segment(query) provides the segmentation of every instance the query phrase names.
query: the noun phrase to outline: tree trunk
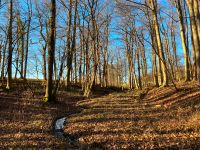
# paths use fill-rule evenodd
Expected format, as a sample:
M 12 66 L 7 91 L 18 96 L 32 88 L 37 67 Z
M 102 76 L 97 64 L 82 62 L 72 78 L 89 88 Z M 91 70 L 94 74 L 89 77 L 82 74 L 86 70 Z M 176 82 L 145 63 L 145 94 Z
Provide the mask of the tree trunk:
M 3 52 L 2 56 L 3 54 L 2 58 L 3 57 L 1 61 L 2 66 L 1 67 L 1 79 L 4 79 L 4 74 L 5 66 L 5 62 L 6 58 L 5 60 L 6 56 L 6 50 L 8 42 L 8 35 L 6 35 L 5 43 L 4 44 L 3 48 Z
M 189 12 L 191 24 L 191 27 L 193 39 L 192 42 L 193 42 L 196 55 L 196 60 L 197 74 L 197 78 L 200 83 L 200 44 L 198 35 L 197 22 L 195 19 L 194 6 L 194 1 L 192 0 L 186 0 Z
M 24 79 L 26 79 L 27 71 L 27 65 L 28 61 L 27 63 L 28 58 L 29 48 L 29 35 L 31 22 L 32 14 L 32 5 L 31 0 L 30 1 L 30 5 L 28 4 L 28 12 L 29 10 L 28 15 L 28 22 L 27 26 L 26 41 L 25 53 L 24 68 Z M 26 2 L 28 3 L 28 1 Z
M 46 45 L 42 46 L 43 51 L 42 49 L 42 53 L 43 65 L 43 79 L 46 80 L 47 80 L 47 76 L 46 63 L 46 55 L 47 43 L 44 44 Z
M 97 76 L 98 62 L 98 48 L 97 44 L 98 38 L 98 33 L 97 33 L 98 31 L 95 13 L 96 9 L 97 1 L 94 0 L 90 1 L 88 0 L 88 2 L 90 10 L 91 19 L 92 27 L 91 38 L 92 42 L 92 46 L 93 52 L 92 50 L 93 58 L 93 64 L 92 69 L 91 80 L 86 84 L 86 88 L 84 92 L 84 96 L 88 97 L 90 95 L 91 91 L 95 84 L 96 74 Z
M 15 75 L 15 80 L 17 78 L 17 74 L 19 70 L 19 52 L 20 46 L 19 48 L 20 44 L 19 46 L 19 40 L 17 43 L 16 53 L 15 56 L 16 54 L 15 60 L 16 58 L 16 62 Z
M 105 32 L 106 36 L 106 42 L 105 47 L 103 53 L 103 86 L 106 87 L 108 86 L 108 81 L 107 66 L 107 55 L 109 40 L 109 18 L 107 15 L 106 26 L 106 30 L 105 28 L 106 32 L 105 30 L 106 34 Z
M 157 49 L 157 43 L 155 35 L 154 22 L 152 19 L 151 14 L 150 16 L 150 11 L 147 7 L 147 11 L 146 14 L 149 26 L 149 31 L 151 39 L 152 51 L 152 75 L 154 84 L 157 88 L 159 86 L 158 75 L 157 60 L 157 54 L 156 56 L 157 52 L 156 53 Z M 147 4 L 147 1 L 145 1 L 145 4 Z
M 185 28 L 183 22 L 183 16 L 181 4 L 180 0 L 177 0 L 176 6 L 178 14 L 179 20 L 180 31 L 182 43 L 182 47 L 184 52 L 184 56 L 185 66 L 184 64 L 185 70 L 185 81 L 190 81 L 190 77 L 189 62 L 189 51 L 187 46 L 186 43 Z
M 85 65 L 86 63 L 85 68 L 85 75 L 84 90 L 84 96 L 87 96 L 88 97 L 90 93 L 89 89 L 90 90 L 89 88 L 88 90 L 89 86 L 88 88 L 90 79 L 89 72 L 90 65 L 89 52 L 89 21 L 88 23 L 88 28 L 86 40 L 85 43 L 86 41 L 85 54 Z
M 141 76 L 141 68 L 140 61 L 139 48 L 136 53 L 137 64 L 138 70 L 138 85 L 139 89 L 142 89 L 142 85 Z
M 173 19 L 172 18 L 171 27 L 170 35 L 171 37 L 171 45 L 172 49 L 173 53 L 172 51 L 173 55 L 172 53 L 173 57 L 172 55 L 173 60 L 174 72 L 174 79 L 177 80 L 177 76 L 178 66 L 177 54 L 176 45 L 176 41 L 175 28 Z
M 68 14 L 69 20 L 68 24 L 67 39 L 67 51 L 68 49 L 67 58 L 67 87 L 69 87 L 70 81 L 70 76 L 72 67 L 71 62 L 72 64 L 72 60 L 71 56 L 72 58 L 71 45 L 71 33 L 72 17 L 72 0 L 68 1 L 70 2 L 70 6 Z
M 141 55 L 143 64 L 142 65 L 142 74 L 143 78 L 142 76 L 144 83 L 144 84 L 146 87 L 148 82 L 147 77 L 147 67 L 146 56 L 144 44 L 143 42 L 141 45 Z
M 76 56 L 76 36 L 77 22 L 77 0 L 75 0 L 75 4 L 73 5 L 75 5 L 74 12 L 75 10 L 74 14 L 75 12 L 74 16 L 73 33 L 72 41 L 72 45 L 71 50 L 72 48 L 71 52 L 72 51 L 71 55 L 70 59 L 71 57 L 70 61 L 71 60 L 70 64 L 70 68 L 72 69 L 72 65 L 73 55 L 74 57 L 74 64 L 75 68 L 74 69 L 74 73 L 75 83 L 77 83 L 77 72 L 75 71 L 77 71 Z
M 8 75 L 7 80 L 7 84 L 6 89 L 8 89 L 8 91 L 11 87 L 12 71 L 12 48 L 13 50 L 12 43 L 13 45 L 12 37 L 12 33 L 13 17 L 13 2 L 14 1 L 10 0 L 9 13 L 9 20 L 8 35 L 9 42 L 8 55 L 8 62 L 7 71 Z
M 83 47 L 84 43 L 82 38 L 82 34 L 85 34 L 80 32 L 80 41 L 81 45 L 80 52 L 79 67 L 79 84 L 82 84 L 82 67 L 83 59 L 83 55 L 84 45 Z
M 200 40 L 200 3 L 199 0 L 194 0 L 194 14 L 195 14 L 195 19 L 196 19 L 197 29 L 198 29 L 198 38 L 199 38 L 199 40 Z M 200 41 L 199 41 L 200 42 Z
M 157 16 L 157 0 L 150 0 L 152 10 L 154 23 L 155 23 L 154 26 L 155 26 L 155 30 L 157 41 L 158 48 L 161 61 L 161 65 L 160 67 L 162 68 L 163 80 L 162 86 L 168 86 L 168 78 L 166 68 L 167 70 L 166 65 L 166 63 L 164 54 L 163 47 L 161 40 L 160 32 Z
M 153 81 L 156 87 L 158 87 L 159 86 L 158 77 L 157 65 L 156 60 L 156 56 L 154 50 L 152 50 L 152 71 Z
M 56 0 L 51 0 L 50 9 L 51 14 L 49 22 L 50 22 L 50 35 L 48 41 L 48 77 L 47 81 L 46 92 L 45 97 L 46 97 L 48 102 L 56 101 L 55 100 L 55 95 L 52 95 L 53 85 L 52 79 L 53 77 L 53 68 L 55 51 L 55 47 L 56 31 Z
M 20 61 L 21 67 L 20 74 L 20 78 L 23 79 L 24 63 L 24 32 L 23 34 L 24 29 L 22 29 L 21 38 L 21 57 Z

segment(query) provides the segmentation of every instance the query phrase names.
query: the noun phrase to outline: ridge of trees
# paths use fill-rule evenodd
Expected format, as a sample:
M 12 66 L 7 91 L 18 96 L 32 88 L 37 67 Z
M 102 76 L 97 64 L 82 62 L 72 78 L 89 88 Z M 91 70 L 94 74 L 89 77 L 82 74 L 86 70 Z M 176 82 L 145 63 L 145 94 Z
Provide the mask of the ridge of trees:
M 43 79 L 46 81 L 46 92 L 45 96 L 48 101 L 55 101 L 57 92 L 61 85 L 65 85 L 69 90 L 72 84 L 81 84 L 84 96 L 88 97 L 95 85 L 99 85 L 103 87 L 116 86 L 124 88 L 125 84 L 130 89 L 136 88 L 141 89 L 147 87 L 151 84 L 158 86 L 168 86 L 171 82 L 177 90 L 176 82 L 181 80 L 188 81 L 194 80 L 200 82 L 200 5 L 198 0 L 168 0 L 165 7 L 169 8 L 170 13 L 164 12 L 162 4 L 156 0 L 143 0 L 140 2 L 132 0 L 116 0 L 112 1 L 88 0 L 59 0 L 43 1 L 25 0 L 24 4 L 20 1 L 2 1 L 0 3 L 0 9 L 6 12 L 8 17 L 7 22 L 3 22 L 4 26 L 0 28 L 1 32 L 0 43 L 1 80 L 7 78 L 7 89 L 12 88 L 12 77 L 16 78 L 27 79 L 27 72 L 31 70 L 28 65 L 30 56 L 34 53 L 29 47 L 35 43 L 29 39 L 33 38 L 32 32 L 37 32 L 39 39 L 37 45 L 40 50 L 41 55 L 35 54 L 33 58 L 35 64 L 36 76 L 38 77 L 38 70 L 42 70 Z M 119 50 L 112 50 L 112 38 L 116 33 L 120 37 L 118 46 Z M 184 65 L 180 60 L 178 45 L 179 41 L 181 43 Z M 121 18 L 114 30 L 113 25 L 117 17 Z M 37 63 L 40 59 L 40 64 Z M 163 13 L 166 15 L 164 18 Z

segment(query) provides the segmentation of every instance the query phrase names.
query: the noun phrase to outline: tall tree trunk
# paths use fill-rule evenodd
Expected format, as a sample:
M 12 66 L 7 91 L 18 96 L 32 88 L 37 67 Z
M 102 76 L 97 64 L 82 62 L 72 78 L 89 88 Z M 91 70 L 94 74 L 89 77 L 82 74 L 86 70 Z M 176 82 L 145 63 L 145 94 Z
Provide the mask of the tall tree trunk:
M 134 50 L 132 49 L 133 45 L 130 44 L 133 44 L 132 37 L 128 37 L 128 30 L 126 30 L 125 38 L 126 48 L 126 56 L 128 64 L 128 73 L 129 85 L 129 89 L 133 89 L 133 79 L 134 81 L 133 74 L 133 69 L 134 71 L 133 67 L 134 69 L 133 61 L 131 53 L 134 53 L 130 50 Z
M 88 2 L 90 10 L 91 19 L 92 27 L 91 38 L 92 42 L 92 46 L 93 52 L 92 50 L 93 57 L 93 61 L 92 72 L 91 79 L 89 83 L 87 83 L 86 88 L 84 92 L 84 96 L 88 97 L 90 95 L 91 91 L 95 84 L 96 74 L 97 76 L 98 62 L 98 48 L 97 44 L 98 38 L 98 33 L 97 33 L 98 31 L 95 13 L 96 9 L 97 1 L 93 0 L 92 1 L 88 0 Z
M 151 17 L 149 8 L 147 8 L 146 14 L 145 14 L 147 18 L 149 26 L 149 30 L 151 39 L 152 51 L 152 75 L 154 84 L 157 88 L 159 85 L 158 76 L 157 61 L 157 43 L 155 35 L 154 22 L 152 19 L 152 15 Z M 145 1 L 145 4 L 147 4 L 147 1 Z
M 106 27 L 105 31 L 106 39 L 105 47 L 103 53 L 103 86 L 106 87 L 108 86 L 108 82 L 107 67 L 107 55 L 109 40 L 109 16 L 107 16 L 106 21 Z
M 72 0 L 68 1 L 70 2 L 70 6 L 68 14 L 69 20 L 68 24 L 67 37 L 67 52 L 68 50 L 67 57 L 67 86 L 69 86 L 70 82 L 71 68 L 72 70 L 71 65 L 72 67 L 71 63 L 72 61 L 71 54 L 72 56 L 71 47 L 71 34 L 72 18 Z
M 182 8 L 180 0 L 177 0 L 176 5 L 177 10 L 179 19 L 180 33 L 181 34 L 182 46 L 184 54 L 184 58 L 185 66 L 184 64 L 185 70 L 185 81 L 190 81 L 190 77 L 189 62 L 189 51 L 187 46 L 186 43 L 185 28 L 183 22 L 183 17 Z
M 142 85 L 141 76 L 141 69 L 140 60 L 139 49 L 137 49 L 136 56 L 137 61 L 138 73 L 138 85 L 139 89 L 142 89 Z
M 8 62 L 7 71 L 8 75 L 7 80 L 7 84 L 6 89 L 8 89 L 8 91 L 11 87 L 12 71 L 12 48 L 13 50 L 12 43 L 13 45 L 12 37 L 12 33 L 13 17 L 13 2 L 14 1 L 10 0 L 9 13 L 9 20 L 8 35 L 9 42 L 8 55 Z
M 42 52 L 43 66 L 43 79 L 46 80 L 47 80 L 47 76 L 46 63 L 46 54 L 47 44 L 46 42 L 44 46 L 42 46 Z
M 19 52 L 17 47 L 16 54 L 15 53 L 16 57 L 15 60 L 16 58 L 16 63 L 15 76 L 15 80 L 17 78 L 17 74 L 19 70 Z
M 57 79 L 57 69 L 55 56 L 54 55 L 53 68 L 53 75 L 55 82 Z
M 83 50 L 84 50 L 83 46 L 84 42 L 83 41 L 81 33 L 82 34 L 80 31 L 80 41 L 81 45 L 80 49 L 80 53 L 79 66 L 79 84 L 82 84 L 82 66 L 83 64 L 82 65 L 83 61 Z
M 20 27 L 22 26 L 19 25 L 19 21 L 17 21 L 17 26 L 16 33 L 17 39 L 18 39 L 16 43 L 15 58 L 16 65 L 15 70 L 15 80 L 17 77 L 17 75 L 19 68 L 18 69 L 19 64 L 19 60 L 20 46 Z
M 77 84 L 77 58 L 76 49 L 74 49 L 74 83 Z
M 23 79 L 23 73 L 24 69 L 23 71 L 24 67 L 24 35 L 23 30 L 25 29 L 22 29 L 21 38 L 21 57 L 20 61 L 21 67 L 20 74 L 20 78 Z
M 196 18 L 197 29 L 198 29 L 198 38 L 199 38 L 199 40 L 200 40 L 200 3 L 199 0 L 194 0 L 194 14 L 195 14 L 195 18 Z M 199 41 L 200 42 L 200 41 Z
M 168 73 L 170 73 L 170 77 L 171 77 L 173 81 L 174 79 L 174 67 L 172 63 L 173 59 L 172 61 L 172 54 L 171 54 L 169 42 L 170 42 L 169 37 L 168 29 L 169 28 L 165 29 L 163 22 L 162 24 L 163 36 L 164 36 L 163 45 L 165 51 L 166 57 L 166 61 L 167 59 L 166 65 L 167 65 L 169 69 L 168 68 Z
M 157 17 L 157 0 L 150 0 L 152 10 L 154 23 L 155 29 L 156 34 L 157 42 L 159 53 L 161 64 L 162 71 L 163 77 L 163 81 L 162 85 L 164 86 L 168 86 L 168 78 L 165 58 L 164 54 L 163 47 L 161 40 L 159 25 Z
M 31 22 L 32 16 L 32 2 L 31 1 L 33 0 L 30 0 L 30 5 L 29 3 L 28 5 L 29 1 L 27 1 L 28 7 L 28 12 L 29 10 L 28 15 L 28 21 L 26 35 L 26 43 L 25 52 L 25 56 L 24 60 L 25 58 L 24 63 L 24 79 L 26 79 L 27 71 L 27 67 L 28 63 L 27 65 L 28 61 L 27 63 L 28 58 L 29 48 L 29 35 Z
M 72 45 L 71 50 L 72 48 L 71 52 L 72 51 L 71 55 L 70 59 L 71 57 L 70 61 L 71 60 L 70 64 L 70 68 L 72 69 L 72 65 L 73 55 L 74 57 L 74 63 L 75 67 L 74 72 L 75 79 L 75 83 L 77 83 L 77 75 L 76 70 L 77 72 L 76 56 L 76 36 L 77 22 L 77 0 L 75 0 L 75 4 L 73 5 L 75 5 L 74 12 L 74 19 L 73 30 Z
M 85 67 L 83 65 L 85 64 L 84 60 L 83 56 L 84 58 L 85 43 L 85 28 L 84 30 L 85 26 L 84 20 L 82 22 L 82 29 L 80 26 L 80 22 L 81 20 L 79 16 L 79 23 L 78 27 L 79 25 L 80 35 L 80 45 L 81 43 L 80 53 L 79 68 L 79 83 L 82 84 L 82 82 L 84 74 L 82 70 L 82 66 L 83 68 L 84 71 L 86 69 L 84 69 Z M 84 14 L 81 15 L 83 15 L 82 17 L 84 18 Z
M 88 21 L 88 27 L 87 25 L 88 32 L 87 30 L 87 35 L 85 43 L 86 44 L 85 51 L 85 65 L 86 63 L 85 68 L 85 75 L 84 90 L 84 96 L 89 96 L 90 92 L 88 88 L 89 88 L 90 77 L 89 74 L 90 63 L 89 52 L 89 47 L 90 49 L 89 44 L 89 31 L 90 33 L 89 29 L 89 25 L 90 25 Z
M 160 68 L 160 59 L 157 57 L 158 53 L 158 49 L 157 42 L 155 34 L 155 32 L 154 28 L 150 29 L 152 30 L 151 33 L 152 31 L 151 35 L 151 39 L 152 43 L 156 43 L 154 44 L 152 44 L 152 58 L 153 56 L 152 60 L 153 66 L 153 71 L 154 83 L 157 88 L 159 86 L 158 71 L 162 70 Z M 162 73 L 160 73 L 161 79 L 163 79 L 162 77 Z M 157 64 L 157 59 L 158 61 L 158 67 Z
M 141 45 L 141 55 L 143 64 L 142 65 L 142 72 L 143 76 L 142 74 L 143 77 L 144 85 L 147 86 L 147 81 L 148 83 L 147 76 L 147 67 L 146 56 L 144 44 L 143 42 Z
M 5 43 L 4 44 L 3 48 L 3 52 L 2 56 L 3 54 L 2 58 L 3 56 L 1 63 L 2 64 L 1 69 L 1 79 L 4 79 L 4 74 L 5 66 L 6 54 L 6 50 L 8 42 L 8 35 L 6 35 Z
M 152 74 L 154 83 L 157 88 L 159 86 L 158 77 L 158 73 L 156 60 L 156 56 L 154 50 L 152 50 Z
M 192 43 L 193 41 L 196 57 L 196 65 L 197 71 L 196 69 L 197 75 L 197 79 L 200 83 L 200 41 L 198 31 L 199 31 L 198 27 L 200 26 L 198 25 L 199 19 L 199 13 L 198 15 L 199 9 L 196 10 L 194 9 L 199 7 L 195 6 L 199 3 L 197 1 L 197 4 L 195 0 L 186 0 L 189 12 L 191 25 L 192 34 L 193 38 Z M 197 20 L 195 19 L 197 16 Z
M 171 40 L 172 54 L 173 52 L 172 56 L 173 54 L 172 58 L 173 56 L 173 60 L 174 72 L 174 77 L 176 81 L 177 79 L 177 75 L 178 67 L 177 52 L 176 45 L 176 41 L 175 28 L 173 19 L 172 19 L 170 32 Z
M 45 97 L 46 97 L 48 102 L 56 101 L 55 100 L 55 95 L 52 94 L 53 86 L 52 77 L 53 79 L 53 68 L 55 53 L 55 47 L 56 31 L 56 0 L 51 0 L 50 6 L 50 10 L 51 14 L 49 22 L 50 22 L 50 35 L 48 41 L 48 77 L 47 81 L 46 92 Z

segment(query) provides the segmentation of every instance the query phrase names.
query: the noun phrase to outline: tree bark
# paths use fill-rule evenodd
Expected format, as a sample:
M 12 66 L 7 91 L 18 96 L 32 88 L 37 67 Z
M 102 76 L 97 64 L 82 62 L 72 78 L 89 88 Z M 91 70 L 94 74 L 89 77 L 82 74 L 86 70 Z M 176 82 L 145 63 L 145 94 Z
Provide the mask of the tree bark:
M 48 41 L 48 76 L 46 89 L 46 93 L 45 97 L 46 97 L 48 102 L 56 101 L 55 100 L 55 95 L 52 94 L 53 86 L 53 80 L 52 82 L 53 76 L 53 68 L 55 53 L 55 47 L 56 31 L 56 0 L 51 0 L 50 6 L 50 10 L 51 14 L 49 22 L 50 22 L 50 35 Z
M 198 35 L 197 20 L 195 20 L 194 0 L 186 0 L 189 12 L 191 24 L 191 28 L 193 37 L 193 41 L 192 41 L 194 45 L 196 56 L 197 73 L 197 79 L 200 83 L 200 44 Z
M 160 32 L 157 16 L 157 0 L 150 0 L 151 8 L 152 8 L 153 18 L 155 25 L 154 23 L 155 28 L 156 38 L 157 38 L 157 42 L 159 53 L 161 60 L 161 65 L 163 77 L 163 81 L 162 86 L 168 86 L 168 77 L 166 69 L 167 69 L 166 67 L 166 63 L 164 54 L 163 47 L 161 40 Z
M 68 14 L 69 20 L 68 24 L 67 37 L 67 51 L 68 49 L 67 58 L 67 87 L 69 87 L 70 81 L 71 70 L 72 68 L 71 69 L 72 65 L 71 64 L 72 60 L 71 55 L 72 55 L 71 48 L 71 34 L 72 18 L 72 0 L 68 1 L 70 2 L 70 5 Z
M 5 67 L 6 53 L 6 49 L 8 42 L 8 33 L 6 36 L 5 42 L 3 48 L 3 52 L 2 56 L 3 54 L 2 58 L 3 57 L 1 61 L 2 66 L 1 67 L 1 79 L 4 79 L 4 73 Z
M 28 60 L 29 46 L 29 35 L 31 22 L 32 16 L 32 5 L 31 0 L 30 0 L 30 4 L 28 4 L 28 19 L 27 29 L 26 33 L 27 31 L 26 36 L 26 42 L 25 53 L 25 57 L 24 60 L 25 58 L 24 63 L 24 79 L 26 79 L 27 71 Z M 26 2 L 28 3 L 28 1 Z
M 9 20 L 8 35 L 9 42 L 8 55 L 8 62 L 7 71 L 8 75 L 7 80 L 7 84 L 6 89 L 8 89 L 8 91 L 11 87 L 12 71 L 12 49 L 13 49 L 12 45 L 13 43 L 12 38 L 12 34 L 13 18 L 13 2 L 14 1 L 10 0 L 9 9 Z
M 183 16 L 181 4 L 180 0 L 177 0 L 176 5 L 177 10 L 179 19 L 180 33 L 181 34 L 182 46 L 184 54 L 184 58 L 185 66 L 184 64 L 185 72 L 185 81 L 190 81 L 190 72 L 189 68 L 190 70 L 189 65 L 189 52 L 186 42 L 185 29 L 183 21 Z

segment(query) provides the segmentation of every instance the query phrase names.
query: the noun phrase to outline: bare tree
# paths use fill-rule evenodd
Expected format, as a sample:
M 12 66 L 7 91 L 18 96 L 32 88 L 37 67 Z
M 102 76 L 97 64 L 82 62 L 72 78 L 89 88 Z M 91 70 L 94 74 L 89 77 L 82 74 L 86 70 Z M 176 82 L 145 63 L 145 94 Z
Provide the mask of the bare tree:
M 176 0 L 175 3 L 178 14 L 179 19 L 180 31 L 182 43 L 182 47 L 184 52 L 185 70 L 185 81 L 190 81 L 190 75 L 189 60 L 189 50 L 187 46 L 186 40 L 186 36 L 185 34 L 186 32 L 183 19 L 183 12 L 182 10 L 183 8 L 180 0 Z
M 13 41 L 12 37 L 12 33 L 13 17 L 13 2 L 14 1 L 10 0 L 9 7 L 9 20 L 8 35 L 9 44 L 8 53 L 8 62 L 7 71 L 8 75 L 7 80 L 7 84 L 6 88 L 9 90 L 11 87 L 12 71 L 12 54 L 13 46 L 12 48 L 13 44 L 12 46 Z
M 196 55 L 195 61 L 196 59 L 196 64 L 197 78 L 200 83 L 200 42 L 198 32 L 199 28 L 198 30 L 199 24 L 198 26 L 199 18 L 198 8 L 197 10 L 194 9 L 198 7 L 196 5 L 199 3 L 195 1 L 197 0 L 186 0 L 189 12 L 191 25 L 192 38 L 192 42 L 194 46 L 194 50 L 193 50 Z M 197 21 L 195 16 L 195 15 L 197 15 Z
M 27 23 L 26 36 L 26 44 L 25 49 L 24 64 L 24 69 L 23 71 L 24 77 L 26 80 L 27 70 L 28 57 L 29 49 L 29 43 L 30 29 L 32 17 L 32 0 L 28 0 L 26 1 L 28 8 L 28 19 Z
M 50 13 L 51 13 L 49 21 L 50 25 L 50 30 L 48 42 L 48 76 L 47 81 L 46 92 L 45 97 L 46 97 L 48 102 L 49 102 L 55 101 L 55 98 L 53 94 L 52 95 L 53 87 L 53 66 L 55 55 L 55 47 L 56 31 L 56 0 L 51 0 L 50 7 Z

